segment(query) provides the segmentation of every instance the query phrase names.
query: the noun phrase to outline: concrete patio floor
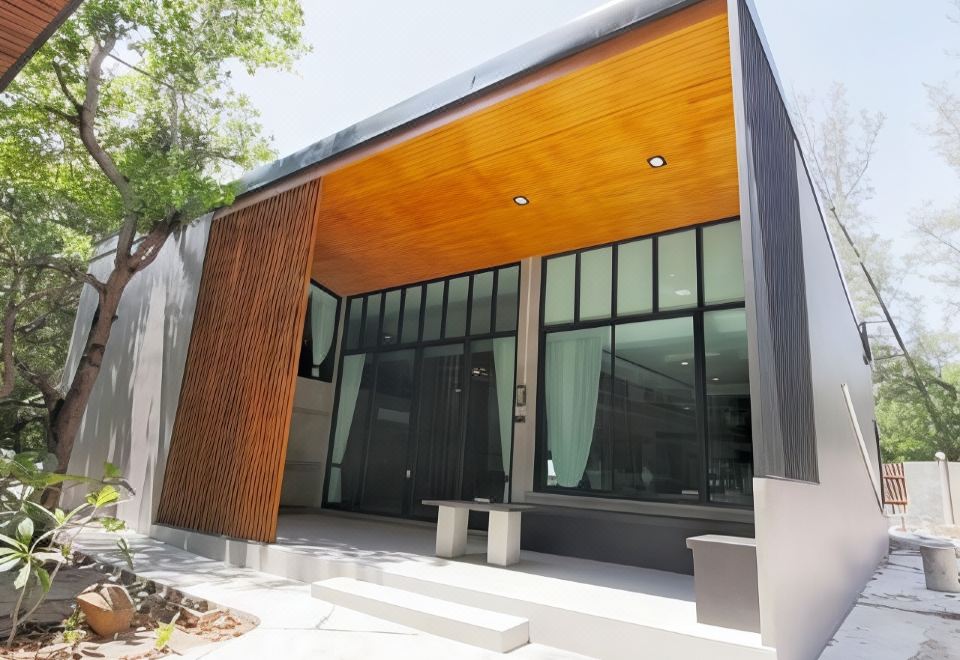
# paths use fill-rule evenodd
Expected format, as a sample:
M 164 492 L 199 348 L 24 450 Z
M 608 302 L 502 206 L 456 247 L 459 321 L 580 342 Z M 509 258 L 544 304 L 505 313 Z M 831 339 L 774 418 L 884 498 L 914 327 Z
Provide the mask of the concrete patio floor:
M 926 590 L 921 557 L 915 548 L 901 545 L 893 541 L 889 555 L 860 595 L 857 602 L 821 656 L 821 660 L 960 660 L 960 595 Z
M 261 622 L 253 631 L 215 648 L 198 648 L 180 657 L 217 659 L 268 658 L 281 654 L 286 658 L 356 659 L 361 658 L 485 660 L 496 657 L 508 657 L 520 660 L 585 660 L 582 656 L 536 644 L 529 644 L 507 655 L 493 653 L 428 634 L 327 603 L 311 596 L 309 584 L 243 568 L 225 566 L 223 562 L 199 556 L 145 536 L 129 532 L 126 537 L 133 550 L 136 574 L 257 617 Z M 118 564 L 122 561 L 115 550 L 115 536 L 96 531 L 86 531 L 78 541 L 78 548 L 104 562 Z

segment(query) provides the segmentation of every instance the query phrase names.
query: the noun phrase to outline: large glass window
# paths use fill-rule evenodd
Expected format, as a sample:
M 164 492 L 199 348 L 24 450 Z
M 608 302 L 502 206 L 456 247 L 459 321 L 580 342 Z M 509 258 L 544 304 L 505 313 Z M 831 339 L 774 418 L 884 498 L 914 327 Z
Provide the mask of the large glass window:
M 513 440 L 516 344 L 519 292 L 519 265 L 510 266 L 352 297 L 348 301 L 347 346 L 344 352 L 332 437 L 326 505 L 335 507 L 389 515 L 431 518 L 437 509 L 420 505 L 423 499 L 458 499 L 482 497 L 495 501 L 508 499 Z
M 298 376 L 332 383 L 335 363 L 337 326 L 339 317 L 340 299 L 319 285 L 311 283 L 309 290 L 301 350 L 298 367 Z
M 543 270 L 542 385 L 539 400 L 536 488 L 567 493 L 672 502 L 751 505 L 752 445 L 739 221 L 728 221 L 545 259 Z

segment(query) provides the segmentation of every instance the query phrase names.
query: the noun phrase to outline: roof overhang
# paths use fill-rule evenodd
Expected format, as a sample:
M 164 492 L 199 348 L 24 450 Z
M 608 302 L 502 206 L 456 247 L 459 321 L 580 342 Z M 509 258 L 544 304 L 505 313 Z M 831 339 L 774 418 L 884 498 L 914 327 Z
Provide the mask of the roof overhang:
M 0 92 L 2 92 L 36 52 L 75 10 L 82 0 L 0 0 Z
M 674 2 L 623 2 L 606 8 L 247 176 L 241 205 L 315 177 L 323 180 L 311 276 L 340 295 L 349 295 L 517 261 L 530 256 L 550 254 L 739 215 L 739 189 L 727 1 Z M 667 159 L 667 167 L 652 168 L 647 159 L 659 155 Z M 525 207 L 513 203 L 518 194 L 531 200 Z

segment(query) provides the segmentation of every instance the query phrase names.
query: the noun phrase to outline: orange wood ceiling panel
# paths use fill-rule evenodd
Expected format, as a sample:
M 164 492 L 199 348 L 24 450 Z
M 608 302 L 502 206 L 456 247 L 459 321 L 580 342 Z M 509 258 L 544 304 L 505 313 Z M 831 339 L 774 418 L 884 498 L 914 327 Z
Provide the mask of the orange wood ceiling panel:
M 316 180 L 212 221 L 183 382 L 167 460 L 157 522 L 204 532 L 266 542 L 275 541 L 281 483 L 289 430 L 304 318 L 320 182 Z
M 732 216 L 740 213 L 727 18 L 723 3 L 713 3 L 717 10 L 666 34 L 661 31 L 635 48 L 564 75 L 325 175 L 312 276 L 341 295 L 363 292 Z M 646 158 L 659 154 L 667 157 L 668 167 L 651 169 Z M 532 203 L 522 208 L 511 201 L 515 195 L 527 196 Z
M 61 13 L 71 4 L 71 0 L 0 0 L 0 81 L 15 66 L 22 57 L 29 56 L 46 29 L 59 18 Z

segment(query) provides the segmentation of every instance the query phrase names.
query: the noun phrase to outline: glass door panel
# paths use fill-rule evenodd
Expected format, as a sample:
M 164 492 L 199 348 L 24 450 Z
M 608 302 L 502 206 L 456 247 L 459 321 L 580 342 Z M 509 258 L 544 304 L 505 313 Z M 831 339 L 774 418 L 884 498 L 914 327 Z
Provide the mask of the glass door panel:
M 436 518 L 436 507 L 425 507 L 420 503 L 425 499 L 457 499 L 460 486 L 460 465 L 462 445 L 462 411 L 464 395 L 464 344 L 426 347 L 423 351 L 419 379 L 419 399 L 417 424 L 416 463 L 411 511 L 415 517 Z
M 381 353 L 378 357 L 376 380 L 370 423 L 370 429 L 361 509 L 367 512 L 388 515 L 402 515 L 405 501 L 407 456 L 414 387 L 414 365 L 415 351 L 411 349 Z

